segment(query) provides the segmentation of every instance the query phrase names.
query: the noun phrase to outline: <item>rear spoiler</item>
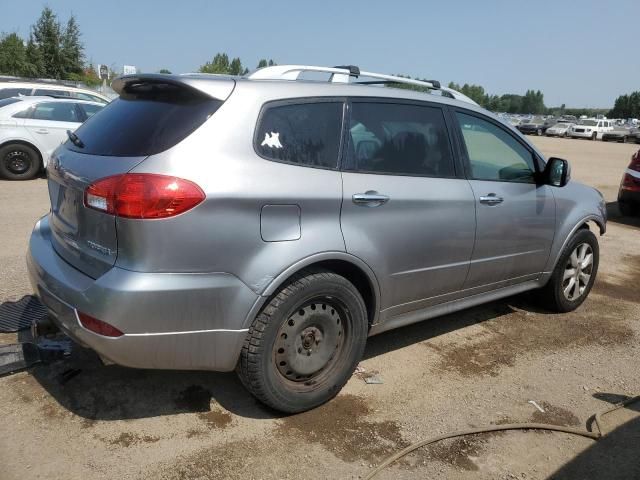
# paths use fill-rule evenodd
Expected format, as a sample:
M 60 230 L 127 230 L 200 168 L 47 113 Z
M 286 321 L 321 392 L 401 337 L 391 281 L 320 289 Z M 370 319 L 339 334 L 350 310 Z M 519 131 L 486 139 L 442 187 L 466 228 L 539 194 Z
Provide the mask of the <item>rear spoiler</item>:
M 182 75 L 156 74 L 134 74 L 120 76 L 114 79 L 111 86 L 120 96 L 125 90 L 127 85 L 138 83 L 150 83 L 167 84 L 179 86 L 205 94 L 213 98 L 224 101 L 231 95 L 236 83 L 233 77 L 221 75 L 200 75 L 196 74 Z

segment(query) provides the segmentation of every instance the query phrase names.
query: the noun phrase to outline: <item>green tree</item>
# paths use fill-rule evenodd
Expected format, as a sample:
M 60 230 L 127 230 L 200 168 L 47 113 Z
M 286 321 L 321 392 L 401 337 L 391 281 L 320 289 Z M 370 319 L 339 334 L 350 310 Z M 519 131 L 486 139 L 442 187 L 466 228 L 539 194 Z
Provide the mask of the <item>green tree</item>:
M 23 76 L 34 78 L 44 76 L 45 72 L 44 62 L 42 54 L 34 39 L 33 34 L 31 34 L 25 50 L 25 54 L 27 63 Z
M 217 53 L 214 57 L 212 61 L 206 63 L 199 68 L 199 72 L 203 73 L 222 74 L 228 74 L 230 70 L 230 64 L 228 55 L 225 53 Z
M 160 69 L 158 73 L 163 74 L 169 74 L 173 73 L 169 70 L 165 68 L 161 69 Z
M 61 40 L 61 52 L 63 63 L 63 67 L 64 75 L 75 74 L 83 75 L 84 61 L 83 46 L 80 39 L 81 33 L 77 22 L 73 14 L 68 21 Z
M 240 59 L 236 57 L 231 62 L 229 68 L 229 73 L 232 75 L 242 75 L 244 71 L 242 64 Z
M 268 61 L 265 59 L 261 59 L 258 63 L 257 68 L 261 68 L 269 66 L 273 66 L 277 64 L 271 59 L 268 60 Z
M 0 73 L 7 75 L 18 76 L 25 75 L 28 69 L 28 63 L 26 53 L 26 49 L 22 39 L 15 33 L 11 33 L 11 34 L 3 36 L 0 42 Z
M 615 101 L 613 109 L 609 112 L 607 116 L 613 118 L 640 118 L 640 91 L 635 91 L 630 94 L 620 95 Z
M 32 31 L 33 39 L 42 57 L 43 70 L 43 74 L 48 77 L 59 79 L 64 77 L 65 73 L 65 63 L 61 47 L 62 39 L 61 27 L 56 15 L 49 7 L 45 7 L 42 12 L 36 24 L 32 26 Z

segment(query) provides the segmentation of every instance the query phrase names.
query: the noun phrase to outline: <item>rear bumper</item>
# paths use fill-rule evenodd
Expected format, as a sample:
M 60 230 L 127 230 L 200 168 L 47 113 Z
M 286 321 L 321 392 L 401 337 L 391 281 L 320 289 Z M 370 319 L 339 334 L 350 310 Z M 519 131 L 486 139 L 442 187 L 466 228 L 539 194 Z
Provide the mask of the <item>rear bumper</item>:
M 27 263 L 32 289 L 47 307 L 54 321 L 66 333 L 80 343 L 93 349 L 106 358 L 120 365 L 141 368 L 188 369 L 229 371 L 234 370 L 247 330 L 242 328 L 247 315 L 258 299 L 257 295 L 236 277 L 227 273 L 190 274 L 186 273 L 146 273 L 129 271 L 115 267 L 96 280 L 85 275 L 64 261 L 54 250 L 50 240 L 48 217 L 44 217 L 35 225 L 30 241 Z M 80 323 L 77 316 L 78 310 L 108 323 L 125 333 L 116 338 L 102 336 L 86 329 Z

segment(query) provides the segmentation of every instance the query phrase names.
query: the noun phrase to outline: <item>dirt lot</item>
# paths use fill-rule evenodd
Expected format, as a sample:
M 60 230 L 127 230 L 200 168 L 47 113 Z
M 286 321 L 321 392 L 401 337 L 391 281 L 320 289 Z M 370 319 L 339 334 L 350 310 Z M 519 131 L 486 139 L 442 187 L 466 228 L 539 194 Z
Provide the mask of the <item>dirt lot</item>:
M 594 291 L 579 310 L 566 316 L 543 313 L 524 295 L 380 335 L 370 340 L 362 366 L 369 372 L 379 372 L 385 384 L 369 385 L 355 375 L 338 397 L 328 405 L 305 414 L 284 417 L 260 406 L 244 391 L 233 373 L 144 371 L 102 366 L 91 352 L 76 351 L 69 360 L 0 378 L 0 479 L 60 478 L 71 479 L 155 478 L 165 479 L 360 478 L 383 458 L 417 440 L 450 431 L 508 422 L 540 422 L 583 427 L 590 415 L 627 396 L 640 394 L 639 361 L 640 311 L 640 220 L 621 218 L 611 203 L 609 230 L 601 240 L 601 267 Z M 601 442 L 555 433 L 515 432 L 469 437 L 423 449 L 383 472 L 379 478 L 514 479 L 561 478 L 640 478 L 640 404 L 604 418 L 613 432 Z M 16 300 L 30 292 L 23 258 L 32 223 L 49 208 L 44 179 L 21 183 L 0 182 L 0 219 L 2 242 L 0 253 L 0 302 Z M 575 140 L 533 138 L 545 154 L 567 158 L 573 166 L 573 177 L 596 187 L 613 203 L 621 174 L 637 146 Z M 83 371 L 64 384 L 60 374 L 71 367 Z M 13 335 L 0 336 L 3 343 L 16 341 Z M 528 401 L 538 402 L 544 414 Z

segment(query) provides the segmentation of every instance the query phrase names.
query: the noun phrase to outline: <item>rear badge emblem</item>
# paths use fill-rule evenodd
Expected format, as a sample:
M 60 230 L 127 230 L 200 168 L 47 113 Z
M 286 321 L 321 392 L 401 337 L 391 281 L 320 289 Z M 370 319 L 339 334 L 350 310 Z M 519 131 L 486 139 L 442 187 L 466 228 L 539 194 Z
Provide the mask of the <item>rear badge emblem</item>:
M 111 255 L 112 251 L 108 248 L 89 240 L 85 241 L 89 247 L 90 248 L 102 254 L 103 255 Z
M 261 142 L 261 146 L 267 146 L 273 148 L 282 149 L 283 147 L 279 139 L 279 133 L 272 132 L 270 133 L 265 133 L 265 137 L 262 143 Z

